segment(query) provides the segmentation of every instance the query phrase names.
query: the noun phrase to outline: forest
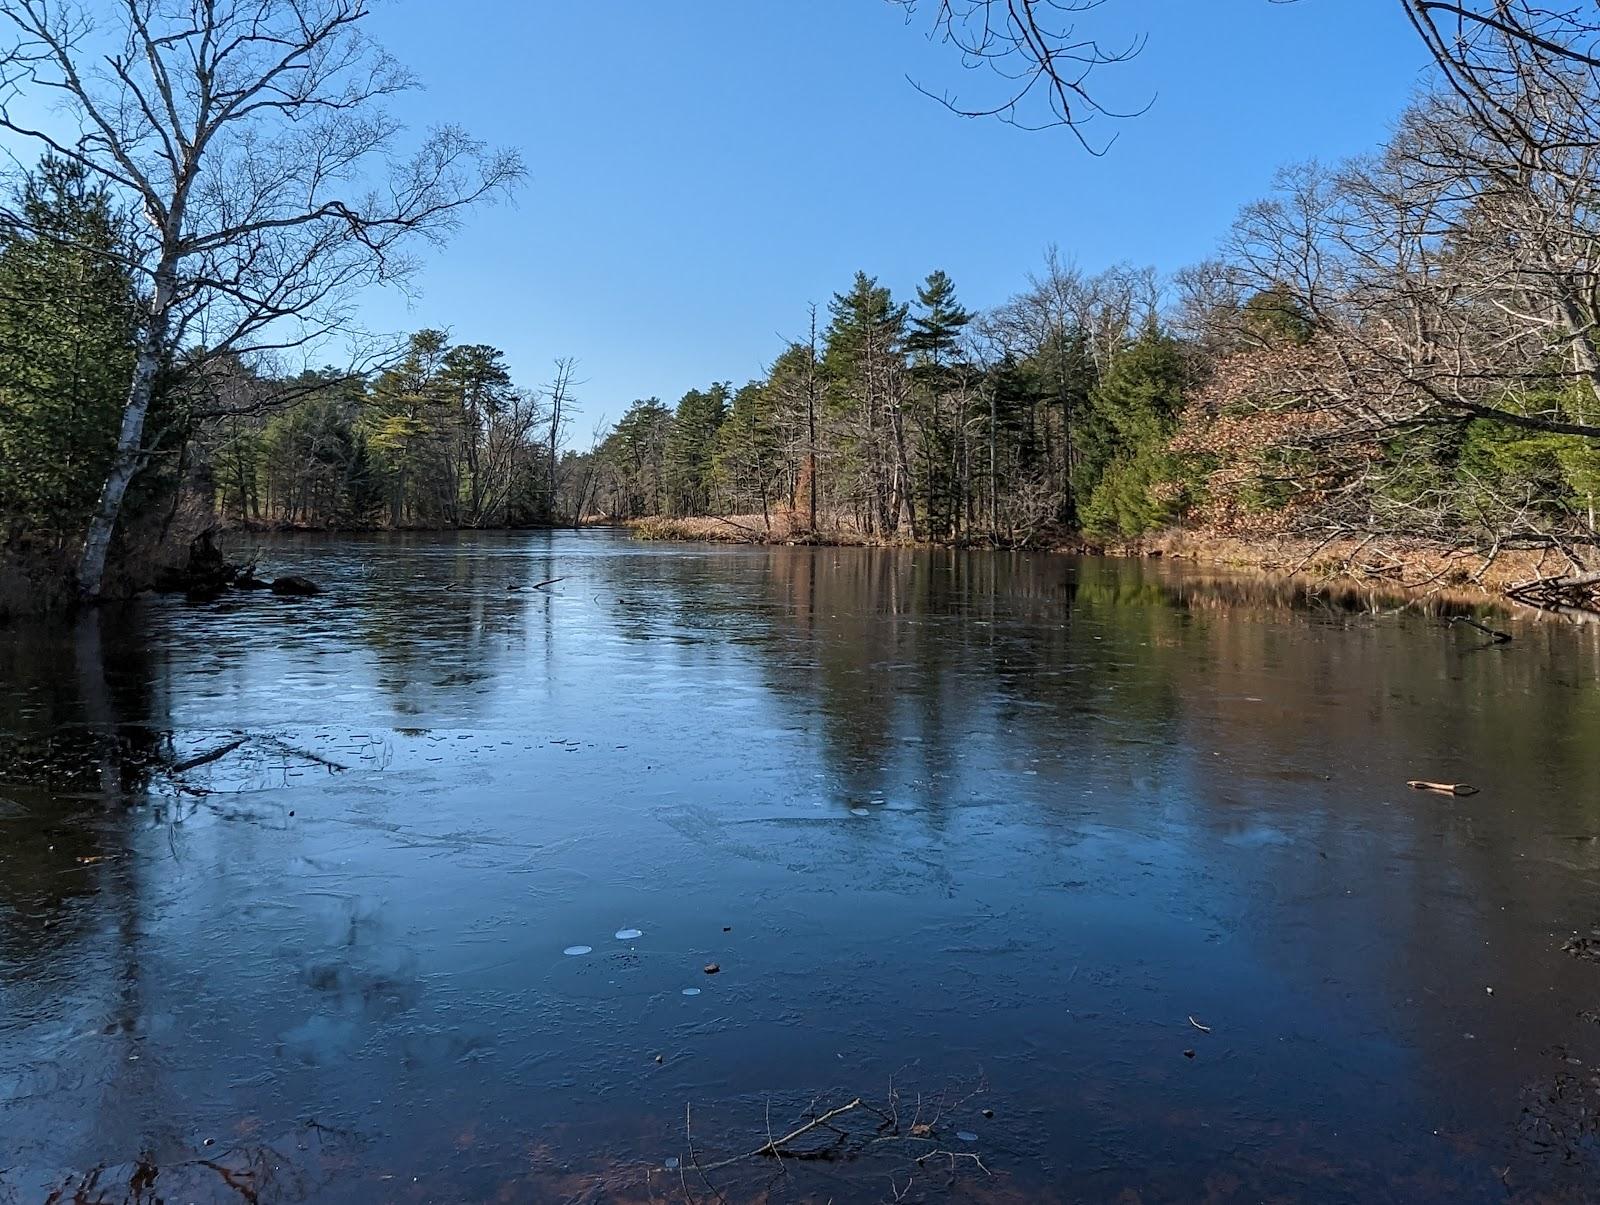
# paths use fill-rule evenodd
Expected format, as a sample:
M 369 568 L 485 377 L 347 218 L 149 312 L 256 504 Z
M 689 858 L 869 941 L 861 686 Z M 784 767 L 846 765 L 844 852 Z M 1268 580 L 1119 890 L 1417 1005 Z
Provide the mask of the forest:
M 99 592 L 108 554 L 122 588 L 140 585 L 140 571 L 203 528 L 511 527 L 603 521 L 713 519 L 712 528 L 643 523 L 641 531 L 718 531 L 756 539 L 1110 547 L 1172 531 L 1249 540 L 1295 537 L 1319 546 L 1405 537 L 1487 558 L 1528 550 L 1557 578 L 1593 575 L 1600 468 L 1600 265 L 1593 254 L 1600 131 L 1589 18 L 1516 4 L 1513 16 L 1473 24 L 1466 37 L 1429 39 L 1437 69 L 1383 144 L 1346 163 L 1285 166 L 1271 194 L 1247 206 L 1209 260 L 1169 276 L 1125 264 L 1089 272 L 1112 248 L 1054 248 L 1000 303 L 974 309 L 934 263 L 923 281 L 884 283 L 867 266 L 820 307 L 796 298 L 792 338 L 754 381 L 714 380 L 674 401 L 583 398 L 584 411 L 622 414 L 576 447 L 577 364 L 561 359 L 542 382 L 514 382 L 501 352 L 452 330 L 426 329 L 315 372 L 281 367 L 308 338 L 276 339 L 286 314 L 322 333 L 348 327 L 352 291 L 391 272 L 390 238 L 449 231 L 458 210 L 516 186 L 521 162 L 449 131 L 434 136 L 392 191 L 394 212 L 353 219 L 335 203 L 301 207 L 295 189 L 339 182 L 336 172 L 301 180 L 294 145 L 239 215 L 212 190 L 180 195 L 192 230 L 140 219 L 109 127 L 97 152 L 49 144 L 0 211 L 0 528 L 10 572 Z M 361 5 L 327 1 L 301 49 L 312 73 Z M 1073 126 L 1074 93 L 1051 75 L 1049 54 L 1036 57 L 1056 122 Z M 42 59 L 70 79 L 71 49 L 41 27 Z M 344 133 L 311 133 L 354 163 L 393 134 L 343 148 Z M 350 103 L 379 100 L 404 82 L 376 79 Z M 159 187 L 149 185 L 143 215 L 169 213 Z M 964 28 L 944 5 L 945 35 L 960 44 Z

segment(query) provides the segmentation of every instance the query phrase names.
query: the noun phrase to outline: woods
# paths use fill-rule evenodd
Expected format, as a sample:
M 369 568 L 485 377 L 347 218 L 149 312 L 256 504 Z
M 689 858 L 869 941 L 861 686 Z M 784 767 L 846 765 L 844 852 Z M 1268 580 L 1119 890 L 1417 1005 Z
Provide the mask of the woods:
M 414 77 L 364 35 L 368 0 L 126 0 L 109 19 L 94 5 L 67 0 L 3 0 L 0 27 L 13 41 L 0 52 L 0 129 L 78 174 L 117 227 L 116 241 L 88 252 L 127 275 L 128 370 L 111 458 L 85 529 L 75 571 L 77 590 L 91 598 L 101 593 L 108 557 L 129 488 L 160 447 L 146 429 L 159 395 L 171 398 L 193 419 L 237 364 L 316 347 L 352 329 L 356 293 L 369 285 L 403 279 L 416 268 L 409 248 L 451 231 L 464 208 L 503 192 L 523 174 L 515 153 L 491 151 L 458 128 L 440 126 L 406 149 L 386 102 L 418 85 Z M 60 236 L 26 217 L 6 223 L 10 237 L 37 246 L 60 242 Z M 45 97 L 68 117 L 65 126 L 36 122 L 20 101 Z
M 0 23 L 14 39 L 0 57 L 0 128 L 38 151 L 0 211 L 0 524 L 11 564 L 90 599 L 102 593 L 114 547 L 121 590 L 182 531 L 217 522 L 270 527 L 502 527 L 648 516 L 725 518 L 760 536 L 1031 546 L 1135 540 L 1169 528 L 1247 538 L 1408 537 L 1476 551 L 1547 550 L 1575 575 L 1591 571 L 1600 509 L 1600 281 L 1594 255 L 1600 89 L 1589 47 L 1600 19 L 1525 3 L 1400 2 L 1434 69 L 1383 145 L 1346 163 L 1286 166 L 1272 194 L 1245 207 L 1210 260 L 1169 275 L 1124 264 L 1090 272 L 1118 250 L 1085 243 L 1048 254 L 1009 297 L 977 305 L 944 270 L 893 283 L 862 269 L 819 308 L 795 298 L 792 338 L 757 379 L 712 381 L 672 401 L 636 400 L 583 451 L 572 446 L 577 363 L 559 359 L 542 383 L 515 382 L 501 350 L 442 329 L 373 337 L 358 322 L 362 289 L 405 281 L 470 208 L 508 194 L 524 175 L 521 159 L 446 125 L 409 140 L 388 105 L 418 82 L 366 36 L 367 0 L 128 0 L 110 17 L 69 0 L 0 0 Z M 981 102 L 943 97 L 956 112 L 1073 130 L 1092 152 L 1100 72 L 1128 70 L 1139 44 L 1118 50 L 1078 27 L 1099 5 L 904 4 L 1002 92 Z M 27 98 L 52 97 L 80 134 L 28 117 Z M 618 411 L 619 398 L 588 398 L 589 414 Z
M 1115 533 L 1119 508 L 1134 507 L 1132 476 L 1148 472 L 1153 445 L 1170 433 L 1190 366 L 1183 347 L 1163 331 L 1155 275 L 1122 267 L 1088 277 L 1053 253 L 1025 291 L 991 313 L 975 314 L 963 306 L 952 278 L 935 269 L 906 302 L 863 271 L 827 306 L 827 326 L 781 350 L 767 376 L 736 389 L 726 382 L 690 392 L 671 410 L 657 398 L 636 402 L 592 454 L 600 466 L 595 506 L 608 516 L 733 514 L 758 517 L 768 531 L 776 512 L 786 512 L 784 532 L 824 535 L 841 530 L 867 537 L 937 542 L 975 540 L 1019 545 L 1084 524 Z
M 453 343 L 445 331 L 425 330 L 412 335 L 404 356 L 389 369 L 367 377 L 330 372 L 304 374 L 290 381 L 243 382 L 277 401 L 254 413 L 246 407 L 202 425 L 198 438 L 199 488 L 220 517 L 247 527 L 343 528 L 388 527 L 507 527 L 549 522 L 572 511 L 573 503 L 560 494 L 568 482 L 560 461 L 569 426 L 570 366 L 557 365 L 550 385 L 530 390 L 514 386 L 502 352 L 486 345 Z
M 1050 544 L 1079 533 L 1096 542 L 1136 540 L 1169 529 L 1255 541 L 1296 537 L 1316 548 L 1399 539 L 1480 558 L 1475 580 L 1503 553 L 1530 552 L 1535 579 L 1584 596 L 1595 570 L 1600 469 L 1600 284 L 1594 253 L 1600 90 L 1588 47 L 1600 19 L 1519 4 L 1471 6 L 1407 4 L 1438 70 L 1380 147 L 1344 163 L 1284 167 L 1271 194 L 1245 207 L 1211 259 L 1168 277 L 1124 267 L 1089 276 L 1055 253 L 1014 297 L 974 317 L 958 304 L 949 278 L 934 272 L 907 303 L 866 273 L 833 297 L 820 349 L 793 343 L 757 383 L 767 419 L 718 433 L 730 461 L 761 432 L 778 455 L 762 486 L 732 474 L 707 478 L 719 513 L 767 516 L 774 505 L 799 514 L 803 461 L 814 453 L 823 527 L 884 539 Z M 795 364 L 814 363 L 822 379 L 820 437 L 803 436 L 796 391 L 785 386 Z M 651 471 L 617 463 L 616 475 Z

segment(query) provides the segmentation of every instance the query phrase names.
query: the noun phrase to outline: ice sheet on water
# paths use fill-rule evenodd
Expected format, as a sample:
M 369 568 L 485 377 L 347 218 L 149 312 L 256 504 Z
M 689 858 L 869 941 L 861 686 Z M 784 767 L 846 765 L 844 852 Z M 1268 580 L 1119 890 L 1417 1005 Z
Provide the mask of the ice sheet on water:
M 573 945 L 564 949 L 563 953 L 568 956 L 579 956 L 586 955 L 592 952 L 592 947 L 587 945 Z
M 625 928 L 616 932 L 615 936 L 617 940 L 628 941 L 634 940 L 643 936 L 643 931 L 633 928 Z

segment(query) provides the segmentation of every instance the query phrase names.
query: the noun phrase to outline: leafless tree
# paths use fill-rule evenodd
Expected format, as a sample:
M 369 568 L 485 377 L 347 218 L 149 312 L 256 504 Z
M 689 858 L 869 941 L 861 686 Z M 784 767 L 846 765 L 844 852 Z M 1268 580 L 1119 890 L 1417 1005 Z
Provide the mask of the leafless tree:
M 547 392 L 548 406 L 546 412 L 549 424 L 547 446 L 547 491 L 549 511 L 553 519 L 558 502 L 560 461 L 560 451 L 565 432 L 571 420 L 571 408 L 576 360 L 569 357 L 556 360 L 555 373 Z
M 1554 111 L 1532 112 L 1521 103 L 1526 93 L 1555 91 L 1575 99 L 1593 86 L 1600 67 L 1600 7 L 1582 0 L 1400 0 L 1406 15 L 1429 51 L 1449 88 L 1472 112 L 1481 129 L 1503 128 L 1528 147 L 1558 154 L 1578 141 L 1593 142 L 1596 131 L 1593 115 L 1576 106 L 1563 106 L 1556 120 Z
M 114 461 L 85 540 L 77 577 L 83 594 L 97 596 L 125 492 L 146 459 L 145 423 L 162 374 L 173 367 L 202 368 L 211 358 L 311 347 L 350 325 L 353 294 L 371 284 L 405 280 L 415 266 L 407 248 L 450 232 L 465 207 L 509 188 L 523 173 L 516 154 L 490 151 L 456 127 L 436 128 L 408 152 L 401 150 L 402 129 L 385 102 L 416 85 L 412 76 L 364 35 L 374 0 L 0 0 L 0 28 L 12 36 L 0 46 L 0 129 L 84 168 L 112 191 L 136 222 L 128 253 L 142 305 L 138 345 Z M 22 95 L 55 101 L 61 122 L 31 121 Z
M 484 483 L 482 500 L 475 508 L 474 526 L 503 525 L 508 521 L 516 490 L 525 473 L 531 476 L 534 465 L 527 463 L 537 452 L 537 430 L 547 415 L 537 391 L 517 390 L 489 419 L 483 435 L 481 474 Z
M 1103 7 L 1105 0 L 889 0 L 905 9 L 911 19 L 921 10 L 932 10 L 930 35 L 958 50 L 965 67 L 985 74 L 998 85 L 997 93 L 980 101 L 965 101 L 947 91 L 936 95 L 922 84 L 914 85 L 963 117 L 994 117 L 1026 129 L 1067 128 L 1093 154 L 1103 154 L 1115 137 L 1097 141 L 1090 137 L 1091 123 L 1097 119 L 1134 117 L 1148 108 L 1148 103 L 1124 111 L 1107 105 L 1090 81 L 1097 71 L 1135 59 L 1145 46 L 1145 35 L 1135 34 L 1113 42 L 1078 27 L 1081 17 Z

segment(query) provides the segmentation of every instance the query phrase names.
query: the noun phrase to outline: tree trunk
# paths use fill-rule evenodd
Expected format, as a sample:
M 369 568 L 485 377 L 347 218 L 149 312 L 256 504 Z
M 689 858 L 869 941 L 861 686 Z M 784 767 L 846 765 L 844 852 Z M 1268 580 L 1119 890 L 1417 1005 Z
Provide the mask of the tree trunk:
M 163 295 L 171 284 L 158 284 L 158 308 L 140 346 L 126 402 L 115 455 L 96 510 L 87 531 L 77 573 L 80 596 L 91 601 L 100 597 L 110 547 L 127 490 L 141 465 L 144 426 L 152 400 L 161 360 L 167 322 Z
M 891 433 L 895 452 L 894 486 L 895 528 L 904 524 L 914 541 L 918 539 L 914 486 L 907 449 L 903 415 L 900 404 L 896 401 L 891 416 Z
M 997 391 L 991 382 L 990 390 L 988 460 L 989 512 L 989 532 L 991 545 L 998 542 L 998 486 L 997 463 L 998 414 Z

